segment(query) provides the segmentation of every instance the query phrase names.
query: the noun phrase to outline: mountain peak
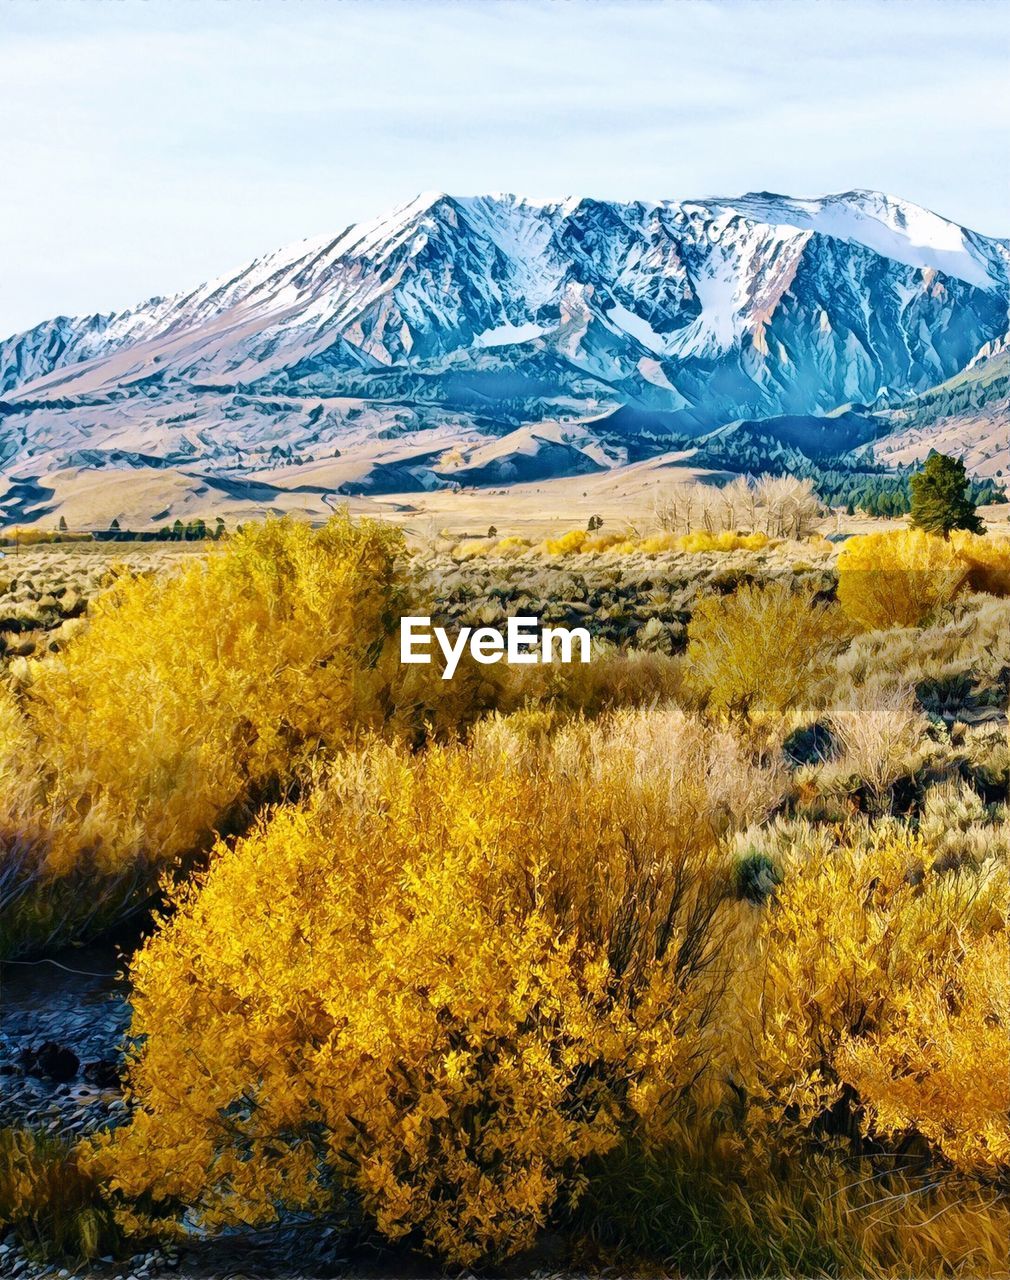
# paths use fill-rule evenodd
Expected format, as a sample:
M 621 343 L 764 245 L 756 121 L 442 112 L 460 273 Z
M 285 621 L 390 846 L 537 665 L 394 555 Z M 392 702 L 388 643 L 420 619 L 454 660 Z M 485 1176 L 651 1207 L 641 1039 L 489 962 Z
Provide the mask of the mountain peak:
M 801 434 L 845 404 L 871 404 L 882 386 L 911 397 L 957 375 L 1009 329 L 1010 257 L 1007 247 L 890 195 L 858 190 L 811 199 L 761 192 L 730 198 L 618 202 L 578 195 L 544 201 L 510 193 L 464 196 L 429 190 L 373 219 L 278 249 L 185 293 L 156 298 L 114 315 L 58 318 L 0 344 L 0 472 L 25 479 L 76 469 L 169 468 L 200 489 L 229 492 L 239 483 L 268 494 L 275 470 L 317 493 L 395 492 L 450 483 L 437 461 L 448 448 L 519 433 L 528 443 L 500 449 L 487 476 L 548 476 L 554 468 L 594 469 L 630 452 L 638 457 L 740 422 L 780 421 Z M 849 436 L 813 428 L 823 447 Z M 744 447 L 746 432 L 727 435 L 724 448 Z
M 380 383 L 395 397 L 420 380 L 438 404 L 482 403 L 493 416 L 502 400 L 638 401 L 656 410 L 753 417 L 769 412 L 806 412 L 872 396 L 881 384 L 916 391 L 957 372 L 984 344 L 1007 331 L 1010 258 L 1004 246 L 888 194 L 858 190 L 811 199 L 761 192 L 731 198 L 616 202 L 580 196 L 541 201 L 510 193 L 461 197 L 432 189 L 369 221 L 276 250 L 184 294 L 155 298 L 117 315 L 56 320 L 0 344 L 0 394 L 49 403 L 85 396 L 132 395 L 137 387 L 246 389 L 368 397 Z

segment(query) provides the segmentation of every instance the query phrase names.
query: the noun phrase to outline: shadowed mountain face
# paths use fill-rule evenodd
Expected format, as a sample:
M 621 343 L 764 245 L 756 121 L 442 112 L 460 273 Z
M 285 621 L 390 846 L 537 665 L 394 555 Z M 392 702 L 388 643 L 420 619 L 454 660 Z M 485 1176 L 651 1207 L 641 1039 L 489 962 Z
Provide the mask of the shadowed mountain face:
M 340 456 L 365 440 L 398 440 L 397 469 L 415 437 L 419 457 L 445 447 L 447 436 L 470 444 L 538 421 L 607 423 L 601 434 L 638 455 L 674 438 L 701 436 L 740 420 L 789 419 L 789 445 L 803 448 L 803 416 L 821 417 L 845 404 L 916 395 L 956 376 L 1009 329 L 1010 242 L 978 235 L 914 205 L 868 191 L 798 201 L 765 193 L 728 200 L 620 204 L 586 199 L 539 205 L 511 196 L 425 196 L 381 219 L 278 251 L 187 294 L 153 299 L 123 314 L 55 319 L 0 344 L 0 469 L 34 476 L 62 466 L 135 466 L 134 458 L 242 475 Z M 550 468 L 596 466 L 562 445 L 551 444 Z M 859 432 L 833 432 L 851 448 Z M 824 450 L 825 431 L 814 428 L 814 447 Z M 511 472 L 499 461 L 497 483 Z

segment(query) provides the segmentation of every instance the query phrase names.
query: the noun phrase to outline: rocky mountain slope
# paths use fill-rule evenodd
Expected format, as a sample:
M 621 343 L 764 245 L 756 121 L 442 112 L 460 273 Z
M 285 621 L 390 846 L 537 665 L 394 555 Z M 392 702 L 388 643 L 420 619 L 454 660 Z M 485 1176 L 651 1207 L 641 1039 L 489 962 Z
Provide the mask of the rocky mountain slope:
M 909 465 L 933 449 L 963 457 L 971 472 L 1005 481 L 1010 475 L 1010 336 L 987 345 L 966 369 L 926 392 L 916 395 L 894 410 L 880 416 L 887 436 L 873 448 L 876 460 L 888 465 Z
M 820 449 L 837 437 L 854 447 L 890 428 L 873 417 L 861 439 L 854 418 L 828 429 L 819 420 L 848 406 L 898 405 L 958 376 L 997 347 L 1010 327 L 1010 241 L 984 237 L 907 202 L 864 190 L 809 201 L 762 193 L 731 200 L 614 203 L 587 199 L 541 204 L 507 195 L 469 198 L 430 194 L 374 221 L 277 251 L 188 293 L 150 300 L 124 313 L 52 320 L 0 343 L 0 473 L 22 484 L 67 469 L 164 469 L 221 484 L 286 489 L 302 485 L 319 494 L 401 492 L 453 483 L 492 483 L 620 465 L 739 424 L 783 419 L 791 447 Z

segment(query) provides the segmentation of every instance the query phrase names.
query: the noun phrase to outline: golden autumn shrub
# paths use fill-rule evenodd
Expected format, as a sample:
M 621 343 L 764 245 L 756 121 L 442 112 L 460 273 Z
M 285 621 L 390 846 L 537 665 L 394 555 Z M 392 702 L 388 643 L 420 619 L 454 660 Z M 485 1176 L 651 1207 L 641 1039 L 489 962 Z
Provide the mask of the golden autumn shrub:
M 701 530 L 679 535 L 666 531 L 645 536 L 629 531 L 593 535 L 583 530 L 571 530 L 562 535 L 545 539 L 540 548 L 548 555 L 555 556 L 610 552 L 617 555 L 629 555 L 643 553 L 648 555 L 671 551 L 677 551 L 695 554 L 773 549 L 781 544 L 762 531 L 744 534 L 725 530 L 716 532 Z
M 530 548 L 531 544 L 530 540 L 518 535 L 509 535 L 497 541 L 493 549 L 494 554 L 502 556 L 513 556 L 521 554 Z
M 633 549 L 649 555 L 677 549 L 676 540 L 673 535 L 667 532 L 661 532 L 643 538 L 633 545 Z
M 913 528 L 896 532 L 870 534 L 852 538 L 844 544 L 838 558 L 838 600 L 852 621 L 867 630 L 917 626 L 953 598 L 969 578 L 969 566 L 955 542 Z
M 596 533 L 587 538 L 580 549 L 584 552 L 592 552 L 601 553 L 609 551 L 627 552 L 639 545 L 634 537 L 625 531 L 621 532 Z
M 565 555 L 581 552 L 590 536 L 586 530 L 575 529 L 567 532 L 557 537 L 544 539 L 543 550 L 549 555 Z
M 782 539 L 770 537 L 763 529 L 745 533 L 729 530 L 699 529 L 685 535 L 663 530 L 645 536 L 631 528 L 603 533 L 577 529 L 546 537 L 535 549 L 550 558 L 610 554 L 615 556 L 654 555 L 669 552 L 700 554 L 774 550 L 782 545 Z M 463 539 L 453 547 L 452 556 L 457 561 L 473 560 L 478 557 L 512 557 L 533 549 L 533 543 L 524 537 L 513 535 L 494 542 L 484 538 Z M 818 555 L 833 551 L 833 544 L 818 535 L 805 540 Z
M 1010 539 L 993 535 L 978 535 L 963 531 L 955 531 L 950 536 L 950 542 L 967 565 L 969 586 L 972 590 L 1000 597 L 1010 596 Z
M 679 537 L 674 541 L 675 549 L 692 553 L 715 552 L 726 552 L 739 550 L 758 551 L 778 545 L 762 531 L 745 534 L 741 534 L 731 531 L 710 532 L 706 530 L 699 530 Z
M 566 726 L 547 739 L 505 719 L 479 726 L 471 746 L 431 747 L 418 757 L 379 743 L 337 762 L 328 783 L 306 807 L 286 807 L 232 850 L 221 850 L 202 883 L 176 892 L 176 911 L 133 962 L 133 1121 L 103 1142 L 94 1159 L 116 1190 L 163 1204 L 189 1203 L 207 1226 L 271 1221 L 281 1206 L 323 1210 L 349 1189 L 387 1239 L 409 1238 L 459 1266 L 516 1252 L 584 1189 L 586 1160 L 610 1151 L 629 1127 L 661 1128 L 667 1109 L 704 1067 L 711 1014 L 724 978 L 721 912 L 727 878 L 717 834 L 774 805 L 781 783 L 775 772 L 750 765 L 737 741 L 671 709 Z
M 169 577 L 123 576 L 94 604 L 89 627 L 49 661 L 34 664 L 16 703 L 8 693 L 0 702 L 0 769 L 18 774 L 1 801 L 0 827 L 24 830 L 23 813 L 30 810 L 37 828 L 33 857 L 20 859 L 28 872 L 50 882 L 81 872 L 99 879 L 136 880 L 136 891 L 147 892 L 158 868 L 205 844 L 222 824 L 243 825 L 245 811 L 285 786 L 320 748 L 344 742 L 360 723 L 381 720 L 389 674 L 379 668 L 405 592 L 399 562 L 400 536 L 388 526 L 336 517 L 320 530 L 284 519 L 249 529 Z M 17 908 L 23 887 L 19 879 L 10 896 Z
M 695 607 L 688 628 L 685 676 L 715 712 L 749 716 L 779 715 L 788 708 L 815 698 L 838 652 L 849 636 L 848 626 L 835 605 L 817 602 L 808 591 L 798 591 L 784 583 L 772 582 L 762 586 L 745 584 L 729 595 L 712 595 L 702 598 Z
M 759 926 L 754 1007 L 757 1011 L 747 1064 L 748 1122 L 761 1150 L 801 1150 L 811 1131 L 918 1135 L 969 1171 L 1006 1165 L 1007 969 L 999 967 L 1010 921 L 1010 868 L 1001 856 L 953 870 L 936 861 L 923 838 L 894 820 L 871 826 L 852 825 L 835 840 L 799 837 L 784 860 L 782 880 Z
M 887 1025 L 867 1036 L 848 1038 L 839 1055 L 839 1074 L 857 1093 L 866 1112 L 865 1126 L 872 1135 L 899 1139 L 910 1133 L 920 1134 L 959 1169 L 996 1178 L 1010 1172 L 1010 939 L 1005 888 L 991 929 L 965 936 L 942 968 L 927 964 L 905 976 L 894 996 Z

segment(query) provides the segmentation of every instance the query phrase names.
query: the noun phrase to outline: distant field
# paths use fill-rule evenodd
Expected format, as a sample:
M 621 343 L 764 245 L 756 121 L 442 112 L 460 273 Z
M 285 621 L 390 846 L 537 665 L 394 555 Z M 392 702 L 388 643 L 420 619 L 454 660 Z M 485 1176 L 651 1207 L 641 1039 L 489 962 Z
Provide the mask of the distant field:
M 484 535 L 492 524 L 501 536 L 516 535 L 539 539 L 569 528 L 585 528 L 591 516 L 599 516 L 607 530 L 629 527 L 646 534 L 656 527 L 656 503 L 674 486 L 713 475 L 688 468 L 659 468 L 651 461 L 637 466 L 596 476 L 572 477 L 507 488 L 455 491 L 441 490 L 426 494 L 395 495 L 379 503 L 380 513 L 385 506 L 389 517 L 423 539 L 442 529 L 457 538 Z M 820 522 L 823 533 L 861 534 L 905 526 L 905 520 L 832 514 Z M 1010 517 L 1010 504 L 981 507 L 979 512 L 989 525 L 1005 531 Z
M 436 601 L 440 618 L 464 625 L 484 625 L 513 613 L 534 613 L 550 621 L 583 622 L 599 638 L 623 645 L 634 644 L 666 652 L 681 643 L 691 601 L 698 593 L 743 574 L 821 576 L 832 558 L 799 542 L 757 554 L 745 552 L 551 556 L 533 548 L 517 559 L 479 557 L 466 561 L 407 533 L 414 552 L 416 570 Z M 205 543 L 104 542 L 47 544 L 25 548 L 8 548 L 0 562 L 0 661 L 55 652 L 84 626 L 88 602 L 120 573 L 165 572 L 207 549 Z M 557 534 L 575 522 L 544 530 Z
M 621 488 L 607 475 L 499 490 L 412 495 L 414 511 L 394 511 L 392 500 L 380 514 L 401 527 L 446 621 L 480 625 L 521 611 L 574 622 L 588 611 L 593 634 L 622 645 L 643 643 L 643 628 L 655 618 L 645 643 L 666 652 L 680 642 L 688 615 L 684 600 L 737 574 L 820 573 L 831 568 L 832 557 L 799 542 L 754 555 L 748 552 L 553 556 L 536 549 L 544 539 L 587 527 L 590 517 L 600 517 L 604 534 L 630 530 L 640 536 L 656 532 L 655 500 L 659 489 L 654 470 L 645 465 Z M 207 549 L 204 542 L 58 542 L 4 549 L 0 563 L 0 662 L 56 651 L 83 627 L 88 602 L 120 572 L 162 572 Z M 838 515 L 823 518 L 818 532 L 836 538 L 905 527 L 906 521 Z M 490 551 L 501 538 L 523 537 L 536 545 L 516 559 L 484 558 L 482 541 Z M 1007 534 L 1010 505 L 979 509 L 991 531 Z M 477 552 L 474 562 L 463 564 L 456 548 L 468 541 Z
M 689 452 L 672 452 L 586 474 L 559 475 L 508 485 L 474 485 L 473 479 L 489 468 L 462 467 L 458 477 L 471 480 L 459 489 L 349 494 L 341 491 L 364 481 L 371 472 L 385 469 L 386 477 L 407 470 L 418 439 L 384 440 L 372 452 L 350 449 L 340 457 L 265 470 L 247 478 L 217 479 L 176 467 L 133 467 L 125 470 L 67 467 L 30 482 L 0 479 L 0 529 L 56 530 L 61 518 L 70 530 L 105 530 L 116 520 L 121 528 L 150 533 L 180 522 L 203 520 L 211 529 L 220 518 L 229 531 L 242 524 L 285 515 L 319 524 L 344 507 L 355 516 L 370 516 L 398 523 L 414 538 L 428 544 L 444 530 L 450 539 L 481 536 L 493 525 L 500 534 L 539 539 L 569 528 L 583 528 L 596 516 L 607 530 L 628 528 L 644 534 L 654 529 L 656 506 L 672 491 L 697 482 L 719 486 L 734 479 L 730 472 L 698 468 Z M 821 525 L 825 533 L 865 533 L 890 527 L 887 520 L 831 514 Z M 1006 528 L 1010 504 L 981 509 L 987 520 Z M 544 426 L 537 436 L 550 434 Z

